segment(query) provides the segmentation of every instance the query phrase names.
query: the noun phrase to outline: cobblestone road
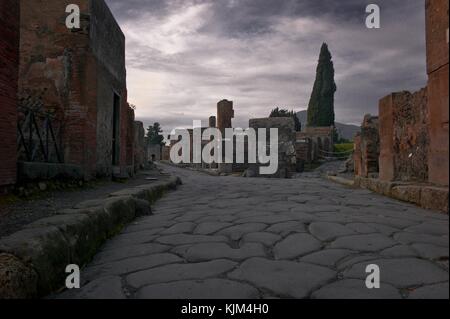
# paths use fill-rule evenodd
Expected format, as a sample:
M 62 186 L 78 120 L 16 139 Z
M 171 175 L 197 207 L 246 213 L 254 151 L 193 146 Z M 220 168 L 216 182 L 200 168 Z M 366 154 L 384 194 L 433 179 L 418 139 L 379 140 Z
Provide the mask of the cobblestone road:
M 434 213 L 363 190 L 349 189 L 318 178 L 285 180 L 247 179 L 235 177 L 215 177 L 196 172 L 165 166 L 166 170 L 181 177 L 185 185 L 167 195 L 154 206 L 154 215 L 142 218 L 130 225 L 118 236 L 108 242 L 82 274 L 83 289 L 63 293 L 57 297 L 72 298 L 320 298 L 449 298 L 448 272 L 449 238 L 448 216 Z M 365 283 L 366 267 L 369 263 L 379 265 L 381 273 L 381 288 L 368 290 Z

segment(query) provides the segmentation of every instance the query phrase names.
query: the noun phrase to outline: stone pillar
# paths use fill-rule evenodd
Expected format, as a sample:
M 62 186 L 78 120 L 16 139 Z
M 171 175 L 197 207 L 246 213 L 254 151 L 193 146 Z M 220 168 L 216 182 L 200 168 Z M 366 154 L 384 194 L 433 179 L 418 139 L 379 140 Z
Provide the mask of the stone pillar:
M 233 101 L 223 100 L 218 103 L 217 108 L 217 129 L 218 127 L 221 131 L 224 135 L 226 127 L 227 128 L 232 128 L 232 120 L 234 117 Z
M 223 137 L 225 137 L 225 128 L 232 128 L 232 120 L 234 117 L 233 101 L 223 100 L 218 103 L 217 108 L 217 127 L 221 132 Z M 230 174 L 232 170 L 233 165 L 231 164 L 224 163 L 218 165 L 219 173 Z M 223 159 L 225 156 L 224 143 L 222 143 Z
M 393 131 L 394 121 L 393 110 L 393 106 L 396 94 L 394 93 L 387 96 L 380 100 L 379 105 L 379 121 L 380 147 L 379 170 L 379 179 L 386 181 L 393 181 L 395 178 L 394 166 L 394 162 Z
M 429 182 L 440 185 L 445 186 L 449 185 L 449 108 L 449 59 L 448 38 L 449 18 L 448 16 L 449 4 L 448 0 L 426 0 L 426 25 L 427 47 L 427 72 L 429 77 L 428 88 L 428 106 L 429 128 L 430 145 L 428 158 Z
M 0 137 L 3 141 L 0 145 L 0 189 L 5 186 L 11 185 L 16 182 L 17 152 L 17 138 L 16 134 L 17 130 L 17 102 L 18 80 L 19 52 L 19 20 L 20 16 L 19 1 L 15 0 L 0 0 L 0 101 L 1 110 L 2 114 L 0 118 Z
M 215 116 L 211 116 L 210 118 L 209 116 L 209 125 L 208 127 L 212 128 L 216 128 L 216 118 Z

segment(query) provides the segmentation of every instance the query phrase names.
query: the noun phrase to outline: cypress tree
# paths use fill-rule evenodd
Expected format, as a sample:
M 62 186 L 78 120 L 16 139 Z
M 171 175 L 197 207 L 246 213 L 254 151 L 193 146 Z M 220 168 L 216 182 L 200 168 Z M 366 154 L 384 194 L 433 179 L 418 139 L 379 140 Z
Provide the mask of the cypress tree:
M 323 127 L 334 126 L 335 122 L 334 103 L 334 95 L 337 89 L 334 79 L 335 72 L 331 54 L 326 43 L 323 43 L 320 54 L 316 73 L 316 77 L 308 108 L 308 126 L 313 127 Z

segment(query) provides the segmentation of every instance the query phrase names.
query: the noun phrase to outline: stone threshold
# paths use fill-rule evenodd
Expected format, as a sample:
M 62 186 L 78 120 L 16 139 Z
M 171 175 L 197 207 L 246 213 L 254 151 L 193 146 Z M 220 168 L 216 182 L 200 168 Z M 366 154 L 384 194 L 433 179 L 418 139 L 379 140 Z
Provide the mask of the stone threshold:
M 139 216 L 151 215 L 151 205 L 168 191 L 175 189 L 181 184 L 181 178 L 171 176 L 166 180 L 122 190 L 110 194 L 106 199 L 91 200 L 79 203 L 74 208 L 61 210 L 57 215 L 39 220 L 27 226 L 23 229 L 0 240 L 0 299 L 14 299 L 37 298 L 46 296 L 61 289 L 65 283 L 65 279 L 68 275 L 65 271 L 68 264 L 76 264 L 81 268 L 89 262 L 106 240 L 118 234 L 129 223 Z

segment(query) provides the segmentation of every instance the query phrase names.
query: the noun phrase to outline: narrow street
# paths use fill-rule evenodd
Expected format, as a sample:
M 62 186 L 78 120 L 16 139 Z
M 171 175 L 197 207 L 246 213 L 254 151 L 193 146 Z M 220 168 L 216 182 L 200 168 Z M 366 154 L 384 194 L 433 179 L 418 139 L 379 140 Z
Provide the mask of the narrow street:
M 289 180 L 249 179 L 237 177 L 214 177 L 201 173 L 163 165 L 166 171 L 181 177 L 184 183 L 178 190 L 167 194 L 152 207 L 154 215 L 141 218 L 125 228 L 121 234 L 108 242 L 81 274 L 83 284 L 81 289 L 63 292 L 57 298 L 254 298 L 449 298 L 448 280 L 449 231 L 448 216 L 428 211 L 360 189 L 350 189 L 313 176 Z M 374 264 L 380 268 L 381 288 L 369 290 L 366 285 L 366 266 Z

